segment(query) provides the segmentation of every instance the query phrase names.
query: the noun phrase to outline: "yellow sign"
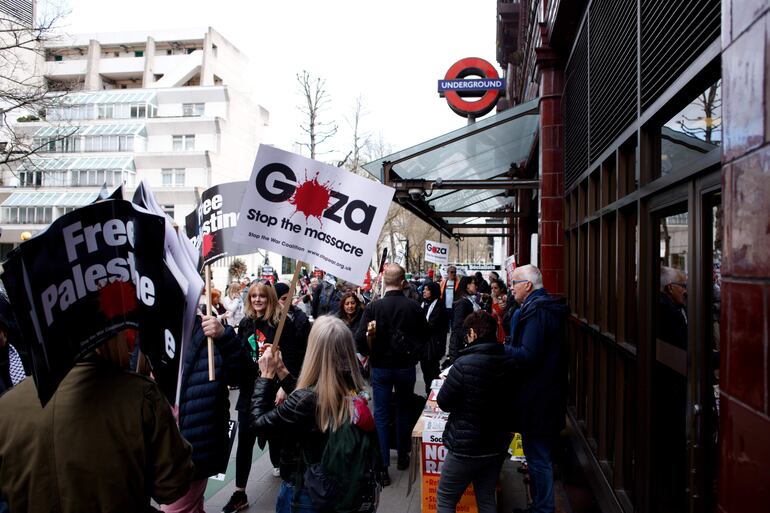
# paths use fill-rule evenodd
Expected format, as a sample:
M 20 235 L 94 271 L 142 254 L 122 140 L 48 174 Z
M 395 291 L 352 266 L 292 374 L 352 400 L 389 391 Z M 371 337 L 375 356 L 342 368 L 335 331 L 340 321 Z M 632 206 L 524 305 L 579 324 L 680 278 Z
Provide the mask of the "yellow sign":
M 522 438 L 520 433 L 514 433 L 514 436 L 509 447 L 509 451 L 512 455 L 512 461 L 524 461 L 525 457 L 523 449 Z

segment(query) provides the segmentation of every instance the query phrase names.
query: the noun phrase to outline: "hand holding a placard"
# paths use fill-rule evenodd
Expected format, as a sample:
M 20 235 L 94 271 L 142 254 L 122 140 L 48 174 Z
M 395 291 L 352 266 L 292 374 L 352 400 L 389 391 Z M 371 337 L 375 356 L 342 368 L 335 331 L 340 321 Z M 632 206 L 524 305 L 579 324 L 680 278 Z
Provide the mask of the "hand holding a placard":
M 271 346 L 268 345 L 258 361 L 261 376 L 267 379 L 273 379 L 277 375 L 279 379 L 283 379 L 288 375 L 288 371 L 284 365 L 280 350 L 274 353 Z
M 201 316 L 202 323 L 202 327 L 204 335 L 211 338 L 216 339 L 220 337 L 224 334 L 224 328 L 220 321 L 214 316 L 206 315 L 208 316 Z

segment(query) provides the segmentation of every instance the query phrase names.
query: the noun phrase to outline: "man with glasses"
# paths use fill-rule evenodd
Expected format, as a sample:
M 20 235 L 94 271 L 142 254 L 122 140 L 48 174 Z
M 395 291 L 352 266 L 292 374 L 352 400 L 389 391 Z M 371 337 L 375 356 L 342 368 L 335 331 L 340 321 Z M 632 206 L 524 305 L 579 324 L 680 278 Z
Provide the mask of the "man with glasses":
M 517 415 L 517 431 L 522 434 L 523 448 L 529 467 L 533 499 L 529 513 L 550 513 L 554 512 L 553 475 L 551 456 L 553 444 L 564 425 L 566 410 L 566 365 L 564 325 L 568 310 L 563 300 L 549 295 L 543 287 L 541 271 L 533 265 L 526 265 L 515 269 L 511 287 L 514 298 L 521 306 L 512 317 L 510 335 L 506 341 L 505 350 L 521 367 L 521 381 L 514 393 L 514 402 Z
M 687 338 L 688 322 L 686 306 L 687 298 L 687 276 L 680 270 L 662 265 L 660 273 L 660 287 L 658 317 L 656 324 L 656 334 L 658 338 L 683 349 L 687 349 Z

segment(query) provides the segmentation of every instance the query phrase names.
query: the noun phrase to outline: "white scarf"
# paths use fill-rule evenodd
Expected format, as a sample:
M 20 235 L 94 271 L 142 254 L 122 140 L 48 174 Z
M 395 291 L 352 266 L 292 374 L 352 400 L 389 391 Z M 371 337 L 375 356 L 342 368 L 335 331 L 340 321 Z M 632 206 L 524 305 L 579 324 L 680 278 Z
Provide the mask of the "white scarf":
M 438 301 L 438 299 L 434 300 L 433 300 L 428 309 L 426 315 L 426 320 L 428 320 L 429 321 L 431 314 L 436 305 L 436 304 Z

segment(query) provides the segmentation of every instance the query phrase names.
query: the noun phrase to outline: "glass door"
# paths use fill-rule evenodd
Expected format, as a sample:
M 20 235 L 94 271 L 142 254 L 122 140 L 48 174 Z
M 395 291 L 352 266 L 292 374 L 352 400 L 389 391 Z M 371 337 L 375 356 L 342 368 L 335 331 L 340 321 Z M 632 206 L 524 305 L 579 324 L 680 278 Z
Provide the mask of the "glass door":
M 655 357 L 651 374 L 652 409 L 651 414 L 652 510 L 663 513 L 687 511 L 688 425 L 688 374 L 690 319 L 688 300 L 689 269 L 691 265 L 692 251 L 690 246 L 691 220 L 687 199 L 682 203 L 668 207 L 654 214 L 657 239 L 653 245 L 654 257 L 651 261 L 655 278 L 652 309 L 654 350 Z

